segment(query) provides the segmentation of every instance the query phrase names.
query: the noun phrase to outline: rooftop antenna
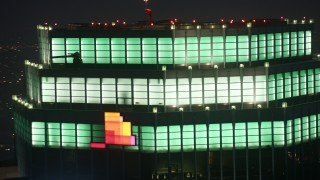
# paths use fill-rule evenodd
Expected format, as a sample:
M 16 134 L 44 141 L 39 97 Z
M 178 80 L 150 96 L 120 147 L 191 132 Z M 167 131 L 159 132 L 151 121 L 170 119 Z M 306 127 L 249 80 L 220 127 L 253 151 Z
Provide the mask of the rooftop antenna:
M 145 4 L 145 15 L 146 13 L 149 17 L 149 25 L 152 26 L 153 24 L 152 15 L 152 11 L 149 7 L 148 9 L 148 1 L 150 0 L 144 0 Z

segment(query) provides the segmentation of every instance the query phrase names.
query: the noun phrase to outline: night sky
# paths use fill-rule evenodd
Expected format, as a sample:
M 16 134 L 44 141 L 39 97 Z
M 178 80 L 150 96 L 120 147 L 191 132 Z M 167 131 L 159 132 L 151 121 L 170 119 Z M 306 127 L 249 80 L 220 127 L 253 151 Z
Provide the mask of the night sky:
M 36 25 L 47 22 L 51 24 L 56 22 L 60 25 L 65 25 L 66 23 L 81 22 L 111 22 L 117 19 L 124 20 L 128 23 L 134 23 L 138 21 L 147 19 L 144 13 L 145 4 L 143 0 L 79 0 L 75 1 L 71 0 L 11 0 L 2 2 L 0 13 L 1 21 L 1 28 L 0 39 L 1 41 L 13 38 L 20 37 L 27 41 L 36 41 Z M 196 18 L 199 21 L 216 21 L 222 18 L 227 20 L 232 18 L 236 20 L 244 18 L 252 19 L 253 18 L 280 18 L 281 16 L 291 18 L 302 19 L 303 17 L 316 19 L 316 23 L 320 18 L 320 12 L 319 8 L 316 4 L 317 0 L 268 0 L 264 1 L 260 0 L 222 0 L 218 1 L 210 0 L 150 0 L 147 6 L 153 10 L 153 20 L 164 20 L 176 18 L 181 21 L 191 21 Z

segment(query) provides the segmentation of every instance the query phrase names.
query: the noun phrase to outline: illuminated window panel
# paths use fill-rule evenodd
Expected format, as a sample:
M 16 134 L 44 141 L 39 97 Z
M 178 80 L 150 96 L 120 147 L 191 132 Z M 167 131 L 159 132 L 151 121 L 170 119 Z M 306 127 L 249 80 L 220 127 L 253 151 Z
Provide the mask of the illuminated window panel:
M 277 100 L 276 99 L 276 80 L 275 75 L 269 75 L 269 85 L 268 83 L 269 89 L 268 88 L 269 93 L 269 101 Z
M 283 35 L 283 39 L 282 44 L 283 42 L 282 49 L 283 57 L 289 57 L 290 55 L 290 48 L 289 50 L 290 45 L 290 41 L 289 32 L 284 32 Z
M 186 62 L 186 46 L 185 37 L 178 37 L 180 38 L 175 38 L 174 41 L 174 64 L 185 64 Z
M 118 104 L 131 105 L 132 103 L 132 95 L 131 88 L 132 84 L 131 83 L 131 79 L 125 78 L 119 78 L 117 82 L 117 90 Z
M 306 95 L 307 93 L 307 74 L 306 70 L 301 70 L 300 73 L 300 95 Z
M 309 129 L 310 131 L 309 122 L 309 117 L 307 116 L 303 117 L 302 118 L 302 141 L 304 142 L 308 142 L 310 138 L 309 139 L 310 134 Z
M 290 98 L 291 96 L 292 90 L 291 85 L 292 87 L 291 79 L 292 81 L 291 77 L 291 73 L 289 72 L 287 72 L 283 75 L 285 76 L 284 79 L 285 77 L 284 84 L 285 90 L 284 94 L 285 98 Z
M 247 36 L 238 36 L 238 42 L 237 46 L 238 50 L 238 61 L 241 62 L 245 62 L 249 61 L 249 37 Z
M 173 53 L 172 46 L 173 48 L 172 42 L 172 38 L 158 38 L 158 48 L 159 64 L 173 64 Z
M 130 64 L 141 64 L 141 42 L 140 38 L 127 38 L 127 46 L 126 50 L 127 54 L 127 63 Z
M 248 135 L 247 135 L 248 137 L 248 146 L 251 148 L 258 148 L 259 146 L 259 131 L 258 122 L 249 122 L 247 123 L 248 131 L 247 129 Z
M 76 52 L 80 53 L 80 42 L 79 38 L 66 38 L 66 55 L 68 55 L 72 54 Z M 67 63 L 73 63 L 73 57 L 67 57 Z
M 126 51 L 125 38 L 111 38 L 111 56 L 112 64 L 125 64 L 126 62 L 125 58 L 126 56 Z
M 236 77 L 230 77 L 230 103 L 236 103 L 241 102 L 241 85 L 240 76 Z
M 308 73 L 307 80 L 308 81 L 307 86 L 308 87 L 307 92 L 309 94 L 313 94 L 314 92 L 314 69 L 308 69 L 307 72 Z
M 320 137 L 320 114 L 318 114 L 317 117 L 317 125 L 318 123 L 317 132 L 318 130 L 317 134 L 318 132 L 318 137 Z
M 212 149 L 219 149 L 220 147 L 220 124 L 209 124 L 209 148 Z
M 266 35 L 264 34 L 259 34 L 258 39 L 259 37 L 258 41 L 259 40 L 258 44 L 259 48 L 258 50 L 259 52 L 259 60 L 265 60 L 266 58 Z
M 32 139 L 32 145 L 38 147 L 44 147 L 46 143 L 45 140 L 45 123 L 43 122 L 32 122 L 32 126 L 31 124 L 32 130 L 31 129 Z
M 261 146 L 263 147 L 267 147 L 272 145 L 272 126 L 271 122 L 261 122 Z
M 91 139 L 91 128 L 90 124 L 77 124 L 77 147 L 80 148 L 88 148 L 90 147 Z
M 274 59 L 274 48 L 275 44 L 274 43 L 274 34 L 267 34 L 267 59 Z
M 62 103 L 69 103 L 70 101 L 70 80 L 69 78 L 57 77 L 56 80 L 56 88 L 57 98 L 57 102 Z
M 297 144 L 301 142 L 301 118 L 298 118 L 294 119 L 293 123 L 293 127 L 294 131 L 293 130 L 294 136 L 294 140 L 295 144 Z
M 266 88 L 266 76 L 255 76 L 255 88 L 256 102 L 259 102 L 266 101 L 266 93 L 267 95 Z
M 225 42 L 226 46 L 226 62 L 236 62 L 237 60 L 237 36 L 226 36 L 226 44 Z
M 246 148 L 246 135 L 247 137 L 246 130 L 246 123 L 236 123 L 235 126 L 235 135 L 234 133 L 235 139 L 235 144 L 237 149 L 242 149 Z
M 306 45 L 305 54 L 307 55 L 311 55 L 312 51 L 312 35 L 311 31 L 305 31 L 305 47 Z
M 274 144 L 276 146 L 282 147 L 284 144 L 284 122 L 282 121 L 274 121 L 273 124 L 273 128 L 274 128 L 273 132 Z
M 63 123 L 61 124 L 62 146 L 64 148 L 75 148 L 76 146 L 76 137 L 75 124 L 73 123 Z
M 154 151 L 155 149 L 154 128 L 153 126 L 141 126 L 141 146 L 142 150 L 149 151 Z
M 72 78 L 71 81 L 71 87 L 72 99 L 72 103 L 85 103 L 86 99 L 85 101 L 85 79 L 83 78 Z
M 212 77 L 205 77 L 204 80 L 204 104 L 211 104 L 215 103 L 216 98 L 215 97 L 215 79 Z
M 299 31 L 298 34 L 298 54 L 299 56 L 303 56 L 305 53 L 305 36 L 304 31 Z
M 317 135 L 317 116 L 315 115 L 311 115 L 309 121 L 309 127 L 310 125 L 309 130 L 310 136 L 310 140 L 312 140 L 316 139 Z
M 163 84 L 163 80 L 161 79 L 149 79 L 149 105 L 164 105 L 164 101 Z
M 165 104 L 168 105 L 176 106 L 177 104 L 177 99 L 176 84 L 176 80 L 174 79 L 168 79 L 166 80 L 165 89 Z
M 51 41 L 51 49 L 52 47 L 51 56 L 53 57 L 52 59 L 52 63 L 65 63 L 66 58 L 62 56 L 66 56 L 65 41 L 65 39 L 63 38 L 52 38 Z M 56 56 L 60 56 L 61 57 L 56 57 Z
M 276 75 L 276 84 L 277 88 L 276 86 L 277 95 L 276 99 L 283 99 L 284 90 L 283 89 L 284 85 L 283 80 L 283 74 L 281 73 L 277 74 Z
M 204 124 L 197 124 L 196 126 L 195 124 L 196 132 L 196 149 L 206 149 L 207 147 L 207 126 Z
M 96 38 L 96 48 L 95 46 L 96 52 L 96 60 L 97 64 L 110 64 L 110 39 L 108 38 Z
M 92 64 L 95 63 L 95 51 L 94 38 L 81 38 L 81 58 L 83 63 L 88 63 Z
M 282 45 L 283 47 L 282 40 L 282 33 L 275 33 L 275 57 L 277 58 L 281 58 L 282 56 Z
M 143 64 L 157 64 L 157 39 L 155 38 L 142 38 L 142 58 Z
M 315 82 L 315 91 L 316 93 L 320 92 L 320 68 L 316 68 L 315 71 L 315 78 L 314 76 Z
M 133 81 L 134 97 L 134 104 L 137 105 L 148 105 L 148 95 L 147 97 L 148 91 L 147 93 L 148 88 L 147 79 L 134 79 Z
M 191 86 L 191 90 L 192 104 L 195 104 L 202 105 L 203 101 L 202 96 L 202 90 L 203 92 L 202 85 L 202 79 L 200 78 L 192 78 Z
M 227 92 L 229 92 L 228 85 L 228 77 L 219 77 L 217 81 L 217 88 L 218 86 L 217 93 L 217 99 L 218 103 L 229 103 L 228 100 L 229 93 Z
M 178 97 L 178 105 L 188 105 L 190 103 L 189 99 L 190 101 L 189 86 L 189 80 L 186 78 L 179 78 L 178 81 L 178 95 L 177 93 Z
M 242 89 L 243 97 L 243 102 L 254 102 L 254 85 L 253 76 L 244 76 L 243 79 L 243 91 Z
M 211 37 L 200 37 L 200 50 L 199 48 L 200 54 L 200 63 L 212 63 L 211 54 Z
M 224 44 L 223 37 L 221 36 L 216 36 L 212 37 L 212 42 L 213 42 L 212 46 L 213 52 L 212 51 L 213 55 L 213 63 L 220 63 L 224 62 Z
M 96 103 L 100 104 L 101 97 L 100 82 L 100 78 L 87 78 L 86 81 L 86 93 L 87 103 Z
M 297 36 L 297 32 L 290 32 L 290 49 L 291 47 L 290 53 L 291 57 L 296 56 L 297 56 L 297 41 L 298 43 Z
M 183 133 L 182 131 L 183 137 L 183 149 L 184 151 L 188 151 L 188 150 L 190 151 L 194 149 L 194 126 L 192 125 L 184 125 L 183 128 Z
M 180 151 L 181 149 L 181 131 L 180 126 L 176 125 L 177 126 L 169 126 L 169 145 L 170 151 Z
M 293 87 L 292 92 L 293 97 L 299 96 L 300 89 L 299 80 L 300 82 L 299 77 L 299 71 L 296 71 L 292 72 L 292 89 Z
M 186 48 L 187 58 L 187 64 L 194 64 L 198 63 L 198 57 L 199 59 L 198 50 L 199 52 L 198 45 L 198 38 L 196 37 L 186 37 L 186 42 L 187 50 Z
M 223 123 L 222 126 L 223 131 L 222 132 L 222 147 L 226 149 L 231 149 L 233 146 L 233 125 L 230 123 Z
M 102 91 L 102 104 L 116 104 L 116 83 L 115 78 L 102 78 L 101 83 L 103 84 L 101 85 Z
M 56 97 L 55 90 L 55 78 L 53 77 L 42 77 L 41 80 L 41 90 L 42 98 L 42 102 L 55 102 L 55 95 Z
M 47 127 L 48 127 L 47 131 L 47 135 L 48 145 L 50 147 L 59 147 L 61 146 L 60 135 L 61 137 L 60 130 L 60 123 L 47 123 Z
M 105 142 L 105 129 L 104 125 L 99 125 L 93 124 L 92 127 L 92 142 L 96 142 L 103 143 Z
M 157 126 L 156 133 L 156 147 L 157 151 L 167 151 L 168 149 L 168 127 L 166 126 Z
M 250 43 L 251 47 L 251 52 L 250 52 L 251 54 L 250 55 L 251 61 L 257 61 L 258 59 L 258 36 L 256 35 L 252 35 L 251 38 L 251 43 L 250 41 L 251 45 Z
M 287 133 L 287 137 L 286 135 L 287 140 L 287 144 L 288 146 L 292 144 L 293 140 L 293 136 L 292 125 L 292 120 L 288 120 L 287 123 L 286 131 Z

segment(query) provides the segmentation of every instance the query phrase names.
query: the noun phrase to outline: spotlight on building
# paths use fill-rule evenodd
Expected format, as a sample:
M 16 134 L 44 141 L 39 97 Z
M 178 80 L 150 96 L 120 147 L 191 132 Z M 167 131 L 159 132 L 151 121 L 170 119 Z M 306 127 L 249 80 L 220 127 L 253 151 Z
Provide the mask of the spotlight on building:
M 262 106 L 261 104 L 257 104 L 257 108 L 259 109 L 263 107 Z
M 287 108 L 287 102 L 282 102 L 282 108 Z
M 214 65 L 214 69 L 218 69 L 218 65 Z
M 265 62 L 264 65 L 264 67 L 268 68 L 269 66 L 269 62 Z
M 205 108 L 206 111 L 209 111 L 210 109 L 209 105 L 208 107 L 207 105 Z
M 183 107 L 180 107 L 179 110 L 181 112 L 183 112 L 184 111 Z
M 234 106 L 233 104 L 231 107 L 232 110 L 235 110 L 236 108 L 235 104 Z
M 157 107 L 153 107 L 153 113 L 157 113 Z

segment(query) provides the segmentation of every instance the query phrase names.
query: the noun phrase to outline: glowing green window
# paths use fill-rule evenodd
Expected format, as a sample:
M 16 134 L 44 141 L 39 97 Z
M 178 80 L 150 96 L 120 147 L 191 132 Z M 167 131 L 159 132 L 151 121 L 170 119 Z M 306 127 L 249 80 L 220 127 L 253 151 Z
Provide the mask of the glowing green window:
M 286 131 L 287 133 L 287 138 L 286 136 L 287 140 L 287 145 L 291 145 L 293 140 L 292 125 L 292 120 L 288 120 L 287 123 Z
M 274 42 L 274 34 L 267 34 L 267 58 L 270 59 L 274 59 L 274 47 L 275 49 Z
M 274 145 L 276 146 L 280 146 L 280 147 L 284 145 L 284 122 L 282 121 L 274 121 L 273 124 L 274 132 L 273 130 L 274 135 L 273 133 L 274 139 Z
M 302 118 L 302 140 L 303 142 L 307 142 L 309 139 L 310 134 L 309 131 L 309 117 L 307 116 L 303 117 Z
M 269 75 L 269 84 L 268 82 L 269 86 L 268 84 L 269 88 L 268 90 L 269 92 L 269 101 L 275 100 L 276 99 L 275 92 L 276 92 L 275 89 L 276 88 L 275 85 L 275 75 Z
M 314 76 L 315 82 L 315 91 L 316 93 L 320 92 L 320 68 L 316 68 L 315 71 L 315 78 Z
M 236 148 L 240 148 L 239 149 L 247 147 L 246 146 L 246 124 L 244 123 L 236 123 L 235 126 L 235 142 Z
M 143 38 L 142 41 L 142 58 L 143 64 L 157 64 L 157 39 L 155 38 Z
M 32 122 L 32 133 L 31 131 L 32 137 L 32 145 L 35 146 L 40 147 L 44 147 L 45 145 L 45 123 L 43 122 Z
M 301 56 L 305 54 L 305 36 L 304 31 L 299 31 L 298 34 L 298 55 Z
M 199 125 L 195 125 L 196 131 L 196 149 L 203 149 L 207 148 L 207 128 L 205 124 L 197 124 Z
M 216 36 L 212 37 L 212 42 L 213 42 L 212 46 L 213 52 L 213 62 L 216 63 L 224 62 L 224 49 L 223 42 L 224 44 L 223 37 L 221 36 Z
M 193 64 L 198 63 L 198 56 L 199 58 L 198 51 L 198 38 L 196 37 L 187 37 L 186 40 L 187 50 L 186 48 L 187 58 L 187 63 L 189 64 Z
M 293 90 L 292 88 L 292 93 L 293 97 L 299 96 L 300 89 L 299 82 L 299 71 L 295 71 L 293 72 L 292 73 L 292 86 Z
M 168 130 L 167 126 L 158 126 L 156 130 L 156 143 L 157 147 L 156 147 L 158 151 L 164 151 L 168 150 Z
M 271 122 L 261 122 L 261 146 L 264 147 L 272 145 L 272 126 Z
M 290 53 L 289 49 L 290 45 L 289 32 L 284 32 L 283 35 L 283 39 L 282 43 L 283 41 L 283 47 L 282 45 L 283 51 L 282 51 L 283 53 L 283 57 L 289 57 Z
M 51 50 L 52 59 L 52 63 L 65 63 L 65 57 L 62 57 L 66 55 L 65 48 L 65 39 L 63 38 L 52 38 L 51 40 L 51 44 L 52 52 Z
M 305 31 L 305 44 L 306 50 L 305 48 L 306 52 L 306 55 L 310 55 L 312 51 L 312 35 L 311 31 Z
M 249 37 L 247 36 L 238 36 L 238 61 L 241 62 L 245 62 L 249 61 Z
M 209 148 L 212 149 L 216 149 L 220 148 L 220 124 L 210 124 L 209 127 Z
M 172 38 L 158 38 L 158 50 L 159 60 L 159 64 L 173 64 L 173 57 L 172 46 L 173 48 L 172 42 Z
M 185 37 L 179 37 L 174 39 L 174 64 L 183 64 L 185 63 L 186 53 L 186 46 Z
M 60 137 L 61 137 L 60 130 L 60 123 L 47 123 L 47 139 L 49 147 L 59 147 L 61 146 L 61 142 Z
M 276 87 L 277 95 L 277 99 L 283 99 L 283 92 L 284 94 L 283 89 L 284 88 L 283 81 L 283 75 L 284 74 L 280 73 L 276 75 L 277 80 L 276 81 L 277 89 Z
M 170 150 L 174 151 L 181 150 L 181 133 L 180 126 L 169 126 L 169 140 L 170 146 L 169 144 Z
M 66 54 L 68 55 L 72 54 L 76 52 L 80 53 L 80 43 L 79 38 L 66 38 L 66 51 L 67 49 Z M 73 63 L 73 57 L 67 57 L 67 63 Z
M 184 151 L 189 150 L 193 150 L 194 148 L 194 126 L 192 125 L 184 125 L 183 128 L 183 147 Z
M 91 139 L 91 125 L 89 124 L 77 124 L 77 147 L 80 148 L 88 148 L 90 147 Z
M 226 123 L 222 124 L 222 130 L 223 128 L 222 135 L 222 147 L 227 148 L 225 149 L 229 149 L 233 147 L 233 125 L 230 123 Z
M 236 62 L 237 60 L 237 36 L 226 36 L 226 62 Z
M 276 58 L 281 58 L 282 56 L 282 33 L 275 33 L 275 54 Z
M 109 64 L 110 62 L 110 39 L 108 38 L 96 38 L 96 60 L 98 64 Z
M 300 73 L 300 95 L 306 95 L 307 93 L 307 77 L 306 70 L 301 70 Z
M 284 91 L 285 98 L 290 98 L 291 96 L 292 91 L 291 84 L 292 86 L 291 79 L 292 81 L 291 77 L 291 73 L 290 72 L 286 72 L 285 74 L 285 78 L 284 83 L 285 83 L 284 88 L 285 86 L 285 93 Z
M 248 129 L 248 146 L 252 148 L 260 147 L 259 146 L 259 131 L 258 122 L 249 122 L 251 123 L 247 123 Z
M 55 89 L 55 78 L 53 77 L 42 77 L 41 80 L 41 90 L 42 98 L 42 102 L 55 102 L 55 94 L 56 96 Z
M 259 44 L 259 50 L 258 48 L 259 52 L 259 60 L 265 60 L 266 58 L 266 35 L 264 34 L 259 34 L 259 41 L 258 46 Z
M 251 55 L 251 61 L 257 61 L 258 59 L 258 36 L 256 35 L 252 35 L 251 38 L 251 43 L 250 41 L 251 45 L 251 52 L 250 57 Z
M 299 118 L 295 118 L 293 122 L 294 122 L 293 126 L 294 132 L 293 130 L 294 136 L 294 141 L 296 144 L 301 142 L 301 119 Z
M 140 38 L 127 38 L 127 63 L 130 64 L 140 64 L 141 62 L 141 45 Z
M 313 94 L 314 92 L 314 74 L 313 69 L 308 69 L 308 77 L 307 75 L 308 83 L 307 82 L 308 89 L 308 94 Z
M 155 149 L 155 144 L 154 131 L 154 127 L 152 126 L 141 126 L 141 146 L 143 150 L 150 151 L 154 151 Z
M 317 126 L 316 122 L 317 124 L 316 120 L 317 122 L 317 116 L 315 115 L 311 115 L 309 121 L 309 125 L 310 125 L 309 129 L 310 133 L 310 139 L 312 139 L 312 140 L 316 138 L 317 136 L 317 129 L 316 124 Z
M 113 64 L 125 64 L 126 49 L 125 44 L 125 38 L 112 38 L 111 41 L 111 59 Z
M 75 141 L 76 143 L 75 124 L 73 123 L 62 123 L 61 126 L 62 142 L 62 147 L 69 148 L 75 148 L 76 144 Z
M 211 37 L 200 37 L 200 50 L 199 48 L 200 54 L 200 63 L 211 63 L 212 59 L 211 58 Z
M 290 40 L 291 56 L 297 56 L 297 32 L 291 32 L 290 35 Z

